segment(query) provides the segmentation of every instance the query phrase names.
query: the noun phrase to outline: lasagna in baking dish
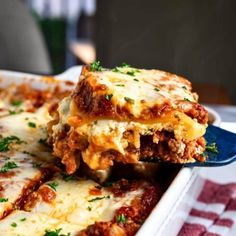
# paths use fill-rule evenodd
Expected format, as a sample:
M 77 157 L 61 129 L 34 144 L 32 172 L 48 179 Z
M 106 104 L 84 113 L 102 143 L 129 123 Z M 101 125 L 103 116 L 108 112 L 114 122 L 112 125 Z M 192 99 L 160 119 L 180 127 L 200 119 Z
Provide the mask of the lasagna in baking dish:
M 130 179 L 114 178 L 107 181 L 101 185 L 93 180 L 77 174 L 69 175 L 65 171 L 64 166 L 51 155 L 52 151 L 51 147 L 47 145 L 47 124 L 51 119 L 47 108 L 69 93 L 57 90 L 49 91 L 36 90 L 29 85 L 24 84 L 19 86 L 13 85 L 0 91 L 0 128 L 1 132 L 0 137 L 0 235 L 9 236 L 26 236 L 30 235 L 39 236 L 83 236 L 106 235 L 110 236 L 129 235 L 134 235 L 140 227 L 160 198 L 162 191 L 157 182 L 138 178 L 133 175 Z
M 53 154 L 62 159 L 62 163 L 65 164 L 67 172 L 71 174 L 76 171 L 82 161 L 92 170 L 100 170 L 108 168 L 117 162 L 125 163 L 136 163 L 140 161 L 166 161 L 176 163 L 183 163 L 199 161 L 204 161 L 205 141 L 203 137 L 206 131 L 208 116 L 207 111 L 198 102 L 198 96 L 193 92 L 189 81 L 179 76 L 158 70 L 137 69 L 125 64 L 110 70 L 101 68 L 96 62 L 89 67 L 84 67 L 76 87 L 70 96 L 65 97 L 51 112 L 55 120 L 49 123 L 50 140 L 53 145 Z

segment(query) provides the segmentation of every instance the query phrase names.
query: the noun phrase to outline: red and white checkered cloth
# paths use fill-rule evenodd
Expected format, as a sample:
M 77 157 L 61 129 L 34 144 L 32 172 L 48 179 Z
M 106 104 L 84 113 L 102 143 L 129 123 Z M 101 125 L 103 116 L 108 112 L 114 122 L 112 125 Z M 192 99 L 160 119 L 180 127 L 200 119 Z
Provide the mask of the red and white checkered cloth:
M 236 183 L 225 184 L 221 184 L 206 180 L 203 189 L 189 214 L 187 219 L 179 233 L 178 236 L 224 236 L 229 235 L 229 232 L 233 225 L 236 220 Z

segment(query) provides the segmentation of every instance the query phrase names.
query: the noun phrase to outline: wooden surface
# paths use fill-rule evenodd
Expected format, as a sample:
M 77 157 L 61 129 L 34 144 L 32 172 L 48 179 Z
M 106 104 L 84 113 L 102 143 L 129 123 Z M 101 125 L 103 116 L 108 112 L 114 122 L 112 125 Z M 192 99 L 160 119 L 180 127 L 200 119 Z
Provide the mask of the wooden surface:
M 228 93 L 227 90 L 223 87 L 219 85 L 216 85 L 204 83 L 194 83 L 192 84 L 193 88 L 193 91 L 197 92 L 197 93 L 199 96 L 199 100 L 201 103 L 214 104 L 223 104 L 227 105 L 231 104 L 231 101 Z

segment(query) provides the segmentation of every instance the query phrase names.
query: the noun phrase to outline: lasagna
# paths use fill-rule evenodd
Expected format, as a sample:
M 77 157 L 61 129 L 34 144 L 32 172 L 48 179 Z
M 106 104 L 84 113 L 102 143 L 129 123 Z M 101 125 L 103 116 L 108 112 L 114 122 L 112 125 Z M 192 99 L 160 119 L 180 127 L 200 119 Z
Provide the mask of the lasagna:
M 86 174 L 76 173 L 69 175 L 61 163 L 51 155 L 52 150 L 46 141 L 48 137 L 47 124 L 54 121 L 47 111 L 49 107 L 53 108 L 60 98 L 68 94 L 67 92 L 59 94 L 57 90 L 49 91 L 37 90 L 28 85 L 13 85 L 0 91 L 1 103 L 3 113 L 0 116 L 0 128 L 1 132 L 0 139 L 0 232 L 7 236 L 25 236 L 29 235 L 42 236 L 48 236 L 52 235 L 59 236 L 83 236 L 106 235 L 110 236 L 127 235 L 135 235 L 160 198 L 163 191 L 157 182 L 150 178 L 138 178 L 133 174 L 129 179 L 122 177 L 115 176 L 101 184 L 87 177 L 86 168 L 82 171 Z M 15 112 L 8 112 L 14 109 Z
M 118 162 L 126 164 L 142 161 L 166 161 L 176 163 L 183 163 L 199 161 L 204 161 L 205 141 L 203 137 L 206 131 L 208 116 L 207 111 L 198 102 L 198 96 L 193 92 L 189 81 L 179 76 L 158 70 L 137 69 L 125 64 L 110 70 L 102 68 L 97 64 L 93 64 L 89 67 L 84 67 L 76 87 L 70 96 L 65 97 L 59 104 L 57 108 L 52 109 L 51 113 L 54 118 L 49 124 L 50 141 L 53 146 L 53 154 L 61 159 L 69 174 L 75 172 L 81 163 L 85 163 L 91 170 L 104 170 Z

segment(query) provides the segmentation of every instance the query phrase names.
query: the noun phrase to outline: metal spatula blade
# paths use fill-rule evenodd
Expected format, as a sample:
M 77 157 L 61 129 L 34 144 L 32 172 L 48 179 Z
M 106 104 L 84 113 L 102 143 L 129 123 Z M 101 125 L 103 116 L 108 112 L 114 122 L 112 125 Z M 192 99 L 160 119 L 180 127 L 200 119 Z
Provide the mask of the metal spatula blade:
M 236 134 L 217 127 L 212 125 L 208 125 L 207 131 L 205 135 L 205 138 L 208 144 L 215 143 L 218 151 L 218 153 L 211 152 L 209 151 L 205 151 L 208 156 L 208 157 L 205 162 L 199 162 L 197 161 L 193 163 L 187 163 L 183 165 L 185 166 L 192 167 L 196 166 L 209 167 L 214 167 L 226 165 L 236 161 Z

